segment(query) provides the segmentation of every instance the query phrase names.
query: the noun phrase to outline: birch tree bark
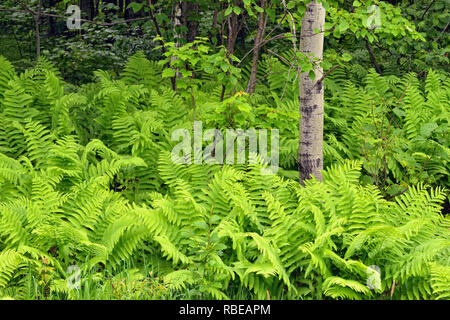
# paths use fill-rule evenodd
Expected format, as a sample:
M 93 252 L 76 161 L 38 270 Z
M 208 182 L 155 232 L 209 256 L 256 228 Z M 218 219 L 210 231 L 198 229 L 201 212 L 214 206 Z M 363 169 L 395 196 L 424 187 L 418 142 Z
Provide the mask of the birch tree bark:
M 323 71 L 319 64 L 322 60 L 323 53 L 324 33 L 322 32 L 316 34 L 314 30 L 317 29 L 323 31 L 325 20 L 325 10 L 322 5 L 316 1 L 311 1 L 307 6 L 305 14 L 302 20 L 300 40 L 300 52 L 314 60 L 315 67 L 314 69 L 315 77 L 312 81 L 306 72 L 301 73 L 299 90 L 300 110 L 301 115 L 299 133 L 299 155 L 298 153 L 300 183 L 304 183 L 305 180 L 315 177 L 321 181 L 322 177 L 321 171 L 323 168 L 323 127 L 324 105 L 324 96 L 323 85 L 321 79 Z
M 174 36 L 175 46 L 180 48 L 181 44 L 180 42 L 181 36 L 178 29 L 182 24 L 181 20 L 182 18 L 182 3 L 178 0 L 175 5 L 173 20 L 173 26 Z M 177 91 L 176 80 L 176 79 L 181 77 L 181 73 L 180 73 L 178 68 L 177 68 L 175 76 L 171 78 L 172 86 L 173 91 Z M 172 57 L 171 62 L 176 59 L 176 57 Z

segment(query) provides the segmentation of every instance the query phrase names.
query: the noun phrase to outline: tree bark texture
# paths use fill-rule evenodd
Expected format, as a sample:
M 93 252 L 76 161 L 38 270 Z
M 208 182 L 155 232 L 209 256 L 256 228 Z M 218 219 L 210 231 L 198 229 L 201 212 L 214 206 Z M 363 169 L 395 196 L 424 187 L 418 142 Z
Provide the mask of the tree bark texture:
M 189 44 L 189 42 L 193 42 L 198 35 L 199 34 L 198 30 L 199 26 L 198 20 L 199 8 L 199 4 L 196 2 L 183 2 L 182 11 L 182 19 L 183 19 L 182 23 L 187 29 L 186 40 Z
M 264 34 L 266 25 L 264 12 L 259 12 L 258 24 L 258 28 L 256 36 L 254 42 L 253 56 L 252 63 L 252 67 L 250 76 L 246 92 L 250 94 L 254 93 L 256 84 L 257 77 L 258 65 L 259 51 Z M 264 11 L 266 6 L 266 0 L 261 0 L 260 6 Z
M 325 20 L 325 10 L 321 3 L 312 0 L 307 6 L 305 14 L 302 20 L 300 40 L 300 51 L 307 56 L 312 55 L 316 60 L 314 63 L 315 80 L 311 80 L 307 72 L 301 73 L 299 90 L 300 110 L 301 115 L 299 133 L 299 152 L 298 156 L 300 184 L 306 180 L 315 177 L 321 181 L 322 177 L 321 170 L 323 170 L 323 127 L 324 105 L 324 98 L 323 83 L 318 80 L 322 78 L 323 71 L 319 64 L 322 60 L 323 53 L 324 33 L 322 32 L 316 34 L 314 30 L 317 29 L 323 31 Z
M 241 17 L 242 21 L 239 21 L 239 17 L 233 11 L 226 19 L 228 27 L 227 41 L 227 45 L 226 46 L 229 54 L 234 54 L 236 40 L 244 22 L 243 18 Z M 233 4 L 236 8 L 242 4 L 240 0 L 233 0 Z

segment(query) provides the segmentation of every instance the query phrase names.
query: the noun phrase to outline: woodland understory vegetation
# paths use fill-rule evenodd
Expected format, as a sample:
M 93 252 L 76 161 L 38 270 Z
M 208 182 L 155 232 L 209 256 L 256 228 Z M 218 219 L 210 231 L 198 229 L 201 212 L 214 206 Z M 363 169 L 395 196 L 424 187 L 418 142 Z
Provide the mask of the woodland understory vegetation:
M 13 55 L 9 40 L 0 35 L 0 299 L 440 299 L 450 299 L 450 274 L 449 157 L 450 81 L 448 69 L 448 9 L 439 6 L 446 1 L 417 1 L 413 7 L 406 1 L 372 1 L 394 16 L 379 33 L 357 25 L 352 14 L 371 1 L 328 1 L 323 56 L 323 78 L 301 58 L 301 43 L 293 43 L 293 33 L 300 39 L 301 19 L 308 1 L 80 1 L 93 6 L 82 7 L 86 22 L 79 31 L 61 31 L 49 14 L 79 1 L 7 1 L 0 6 L 0 28 L 24 35 Z M 279 129 L 279 169 L 276 175 L 261 175 L 261 169 L 269 166 L 259 154 L 246 152 L 246 164 L 175 164 L 170 153 L 178 143 L 170 136 L 175 129 L 194 131 L 193 121 L 201 121 L 206 129 Z M 299 108 L 302 75 L 323 84 L 323 176 L 299 181 L 299 121 L 304 115 Z M 122 33 L 124 25 L 108 25 L 117 41 L 101 41 L 106 33 L 101 24 L 141 17 L 125 26 L 140 36 L 133 38 Z M 36 47 L 24 48 L 24 43 L 35 44 L 34 22 L 43 34 Z M 396 22 L 411 29 L 411 36 L 396 34 Z M 32 14 L 42 7 L 42 21 L 33 22 Z M 264 45 L 252 43 L 277 36 L 284 35 Z M 182 18 L 186 10 L 198 14 Z

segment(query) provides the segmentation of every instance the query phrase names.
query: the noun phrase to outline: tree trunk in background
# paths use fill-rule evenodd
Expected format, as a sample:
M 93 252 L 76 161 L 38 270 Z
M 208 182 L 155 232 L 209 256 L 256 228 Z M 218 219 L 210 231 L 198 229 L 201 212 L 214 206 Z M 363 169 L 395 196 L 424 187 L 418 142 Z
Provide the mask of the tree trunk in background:
M 365 39 L 366 47 L 369 53 L 370 59 L 372 63 L 373 64 L 375 69 L 378 74 L 382 75 L 382 71 L 377 62 L 371 46 L 370 45 L 367 39 Z
M 182 13 L 183 19 L 182 24 L 186 27 L 188 31 L 186 37 L 187 42 L 193 42 L 198 35 L 198 31 L 199 25 L 198 20 L 199 8 L 199 4 L 196 2 L 183 2 L 182 11 L 184 12 Z
M 53 17 L 48 17 L 48 27 L 49 25 L 48 32 L 48 37 L 56 36 L 58 32 L 57 29 L 56 23 L 56 19 Z M 52 8 L 60 1 L 56 0 L 49 0 L 47 6 L 45 5 L 46 3 L 44 2 L 44 8 Z
M 120 0 L 118 1 L 119 11 L 119 15 L 122 16 L 124 15 L 126 4 L 126 0 Z
M 250 76 L 246 92 L 250 94 L 254 93 L 257 77 L 259 50 L 264 34 L 265 30 L 265 17 L 264 12 L 260 12 L 258 20 L 258 28 L 256 36 L 254 42 L 253 56 L 251 73 Z M 266 7 L 266 0 L 261 0 L 260 6 L 264 11 Z
M 95 14 L 94 0 L 80 0 L 79 2 L 81 11 L 84 13 L 88 20 L 93 20 Z
M 182 25 L 183 13 L 182 9 L 183 5 L 181 1 L 177 1 L 175 5 L 173 19 L 173 24 L 174 37 L 176 44 L 177 48 L 178 47 L 182 44 L 180 44 L 180 40 L 182 37 L 181 33 L 179 29 Z
M 214 50 L 219 43 L 220 43 L 220 39 L 222 38 L 220 35 L 220 30 L 218 23 L 218 17 L 219 11 L 216 7 L 214 10 L 212 21 L 212 25 L 210 30 L 208 31 L 210 39 L 213 41 L 214 45 Z M 214 43 L 213 38 L 214 36 L 215 41 Z
M 34 17 L 35 26 L 36 46 L 36 59 L 39 60 L 41 53 L 41 46 L 40 29 L 42 4 L 42 0 L 39 0 L 38 4 L 38 8 Z
M 94 17 L 98 16 L 99 14 L 99 8 L 100 0 L 93 0 L 94 4 L 93 6 L 94 8 Z
M 315 67 L 315 81 L 311 80 L 307 72 L 301 73 L 299 93 L 301 119 L 300 120 L 300 127 L 299 152 L 298 156 L 299 166 L 299 177 L 302 184 L 313 176 L 322 181 L 322 176 L 321 171 L 323 168 L 323 127 L 324 105 L 324 94 L 322 82 L 317 80 L 321 79 L 323 71 L 319 64 L 322 59 L 323 54 L 324 32 L 315 34 L 314 29 L 318 29 L 323 31 L 325 20 L 325 10 L 321 3 L 312 0 L 307 6 L 302 22 L 300 41 L 300 51 L 307 56 L 310 54 L 319 59 Z
M 180 48 L 181 44 L 180 40 L 182 37 L 178 28 L 182 26 L 182 2 L 178 1 L 175 4 L 173 18 L 173 27 L 175 46 Z M 176 80 L 177 78 L 181 77 L 181 74 L 177 68 L 177 70 L 175 76 L 171 78 L 172 86 L 173 91 L 177 91 Z M 173 57 L 172 56 L 171 61 L 172 62 L 177 57 Z
M 234 54 L 235 45 L 237 37 L 242 26 L 244 22 L 244 21 L 239 22 L 239 20 L 238 15 L 237 15 L 233 12 L 226 18 L 228 31 L 227 36 L 227 43 L 226 47 L 228 51 L 229 54 Z M 233 2 L 233 6 L 237 7 L 241 7 L 241 1 L 239 0 L 234 0 Z

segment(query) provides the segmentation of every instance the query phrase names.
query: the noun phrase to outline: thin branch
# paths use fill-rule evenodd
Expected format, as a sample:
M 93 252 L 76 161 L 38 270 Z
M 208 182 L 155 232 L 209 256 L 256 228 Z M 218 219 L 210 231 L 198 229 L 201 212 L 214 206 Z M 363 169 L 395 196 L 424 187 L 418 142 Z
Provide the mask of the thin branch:
M 297 42 L 295 25 L 295 21 L 292 15 L 288 9 L 287 10 L 287 6 L 285 0 L 282 0 L 282 3 L 284 8 L 284 12 L 288 14 L 290 17 L 292 24 L 292 26 L 290 25 L 293 37 L 292 42 L 293 42 L 294 54 L 295 61 L 298 62 L 297 53 Z M 300 72 L 300 68 L 298 66 L 297 68 L 297 72 Z
M 260 48 L 269 42 L 275 40 L 285 37 L 289 33 L 284 33 L 275 36 L 267 40 L 261 41 L 258 45 Z M 235 66 L 237 67 L 241 64 L 246 57 L 252 53 L 255 48 L 256 47 L 252 47 L 240 60 L 240 62 Z
M 369 53 L 371 61 L 375 68 L 378 74 L 382 75 L 382 71 L 377 62 L 373 52 L 372 48 L 369 43 L 367 39 L 365 39 L 366 47 Z
M 323 75 L 316 83 L 316 85 L 323 82 L 326 77 L 328 76 L 334 71 L 340 67 L 342 66 L 340 65 L 336 65 L 331 68 L 324 74 Z
M 388 198 L 388 200 L 390 200 L 398 196 L 403 194 L 408 191 L 408 187 L 396 193 Z
M 278 54 L 269 49 L 267 51 L 272 54 L 276 56 L 286 63 L 292 67 L 290 68 L 299 69 L 293 65 L 290 61 Z
M 40 58 L 41 50 L 40 30 L 40 22 L 41 12 L 42 0 L 39 0 L 38 5 L 38 10 L 36 14 L 34 16 L 35 23 L 36 41 L 36 54 L 38 60 Z
M 80 18 L 79 21 L 88 23 L 104 27 L 107 27 L 115 25 L 124 24 L 132 22 L 143 21 L 150 20 L 152 19 L 151 15 L 146 17 L 129 19 L 125 20 L 117 21 L 109 23 L 101 23 L 94 21 Z M 43 13 L 40 15 L 45 16 L 54 17 L 56 18 L 67 19 L 67 17 L 53 14 Z
M 133 22 L 150 20 L 152 19 L 151 15 L 146 17 L 136 18 L 118 21 L 113 22 L 109 23 L 102 23 L 82 18 L 78 19 L 81 22 L 83 22 L 105 27 Z M 10 9 L 0 8 L 0 11 L 14 12 L 27 13 L 27 12 L 33 14 L 31 15 L 36 15 L 37 13 L 31 9 L 23 10 Z M 62 19 L 68 19 L 69 17 L 64 16 L 55 14 L 42 12 L 39 16 L 44 16 L 57 18 Z
M 27 10 L 29 12 L 34 15 L 37 13 L 35 12 L 28 6 L 20 0 L 14 0 L 15 3 L 21 6 Z
M 432 0 L 428 7 L 426 9 L 423 13 L 420 19 L 421 20 L 425 19 L 424 18 L 424 17 L 429 10 L 435 2 L 437 0 Z
M 288 70 L 288 73 L 286 79 L 285 84 L 283 88 L 282 94 L 280 98 L 280 100 L 283 100 L 286 90 L 288 82 L 289 82 L 290 73 L 292 69 L 292 68 L 291 66 Z
M 434 42 L 437 42 L 439 39 L 440 41 L 440 39 L 446 31 L 450 23 L 449 21 L 446 26 L 444 28 L 439 36 L 435 38 Z
M 10 9 L 1 8 L 0 7 L 0 12 L 9 12 L 24 13 L 29 13 L 31 12 L 27 10 Z M 34 12 L 32 12 L 30 13 L 34 14 Z

